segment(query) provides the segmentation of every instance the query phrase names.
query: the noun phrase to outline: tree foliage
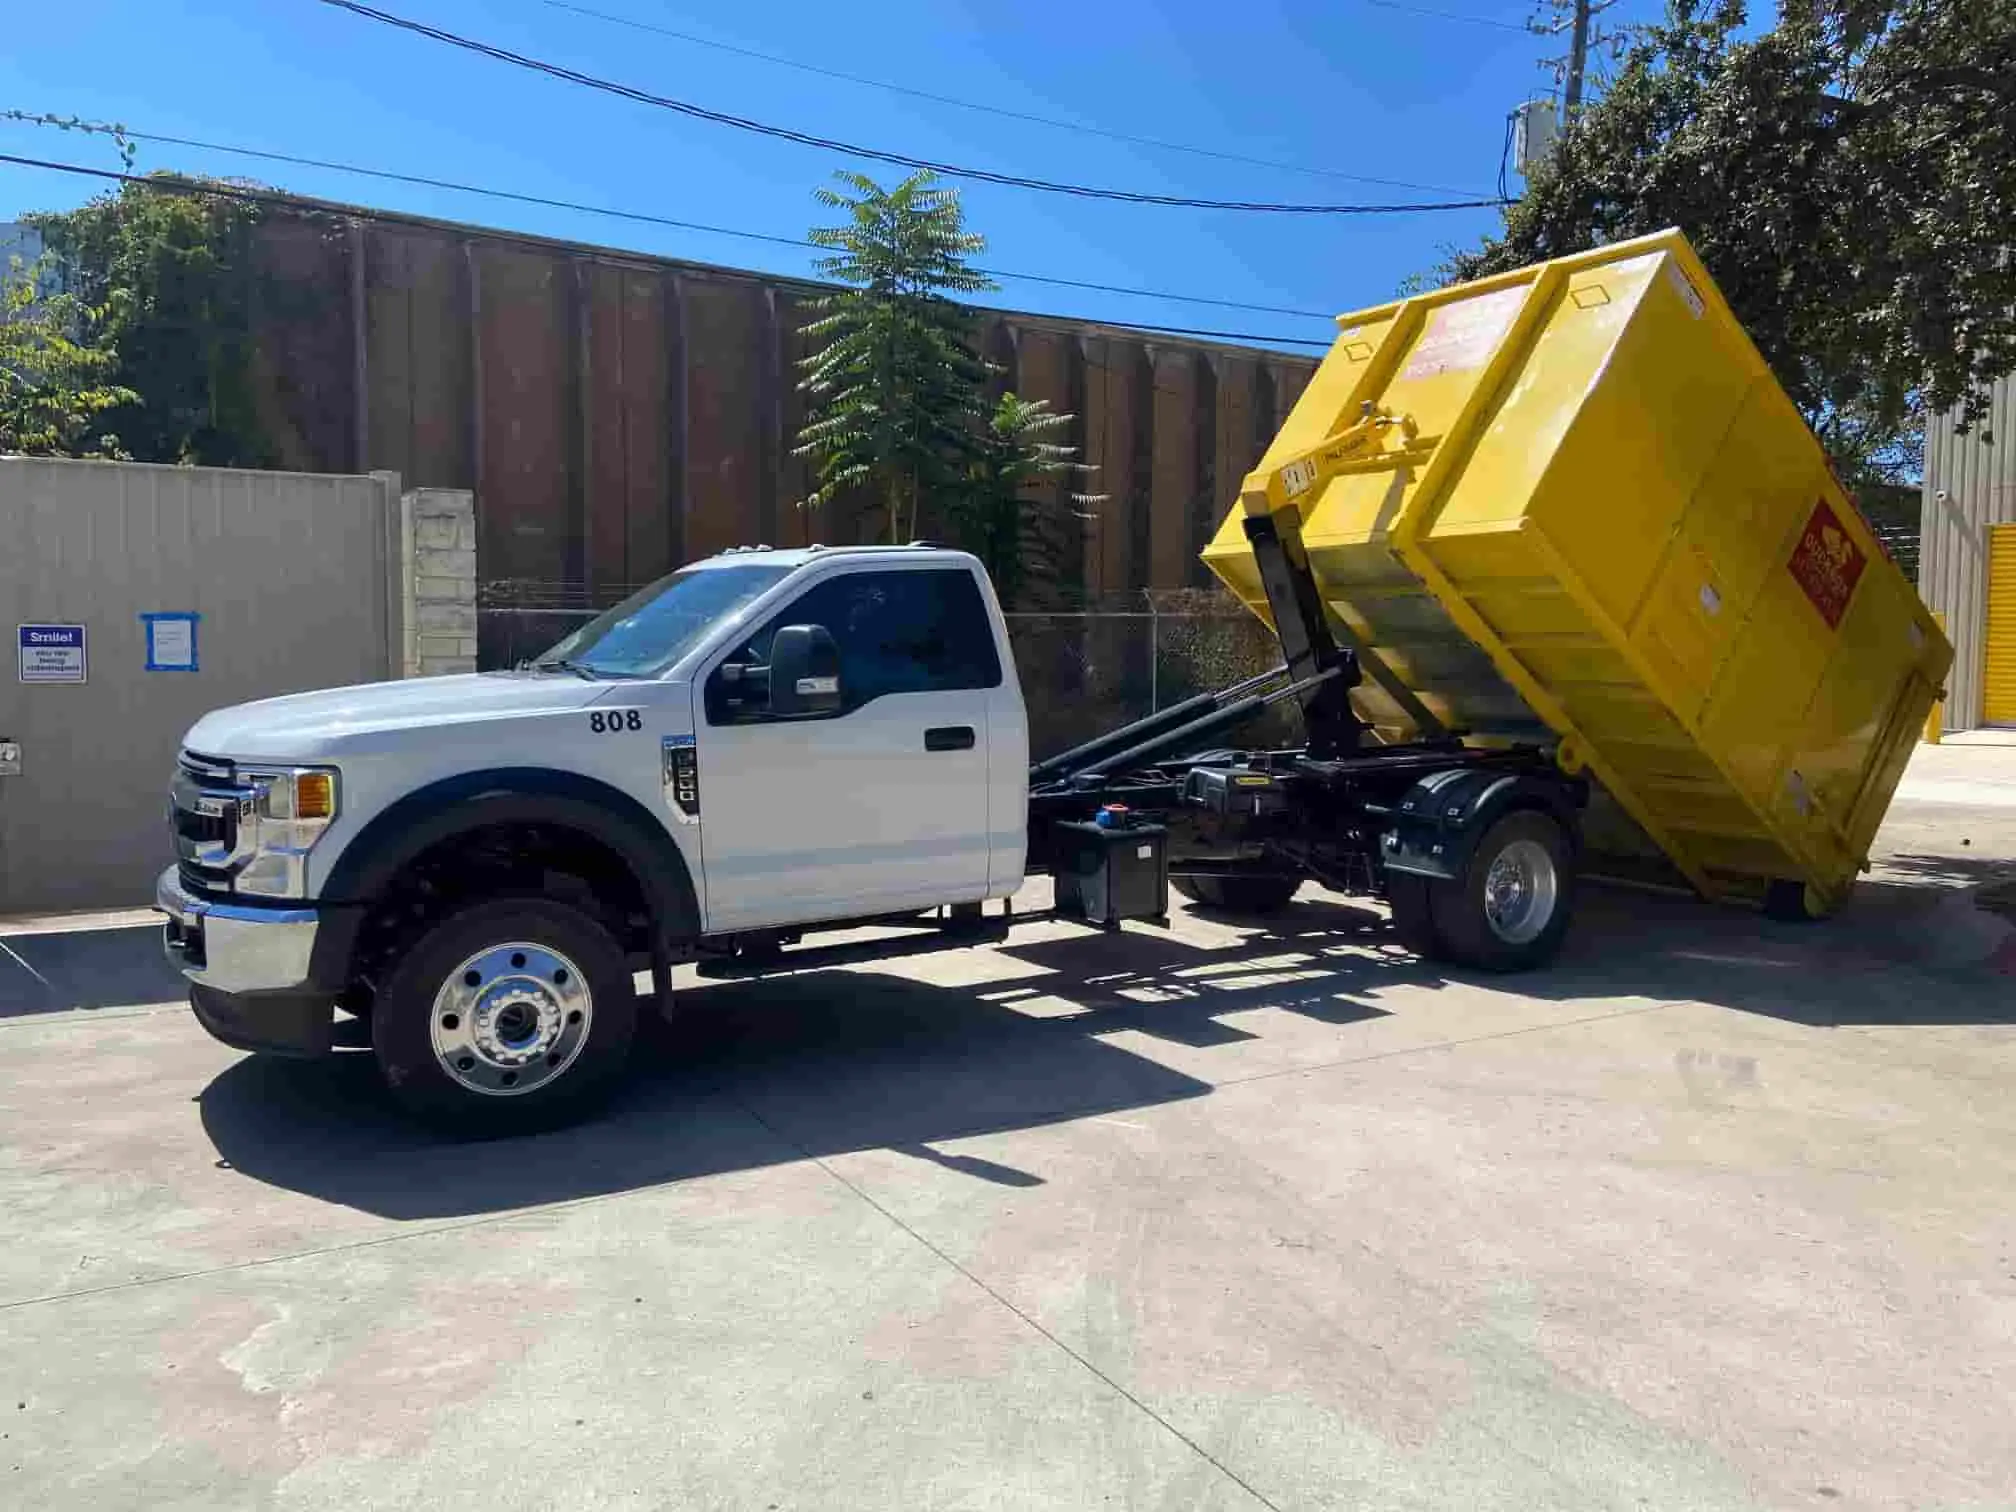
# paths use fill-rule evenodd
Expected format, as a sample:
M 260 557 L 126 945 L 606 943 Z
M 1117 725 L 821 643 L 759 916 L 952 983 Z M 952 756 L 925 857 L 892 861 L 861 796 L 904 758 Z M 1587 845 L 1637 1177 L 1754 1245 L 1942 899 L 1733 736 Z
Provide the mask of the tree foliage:
M 1782 0 L 1774 28 L 1754 34 L 1743 0 L 1673 0 L 1664 22 L 1645 29 L 1604 91 L 1506 214 L 1503 233 L 1452 259 L 1442 272 L 1463 280 L 1676 225 L 1688 234 L 1747 329 L 1851 483 L 1908 478 L 1917 465 L 1925 414 L 1957 408 L 1969 422 L 1986 415 L 1986 386 L 2016 367 L 2016 130 L 2016 0 Z
M 816 348 L 802 363 L 810 412 L 798 435 L 797 454 L 815 459 L 818 485 L 808 504 L 865 501 L 886 539 L 901 543 L 927 520 L 985 561 L 1004 599 L 1014 600 L 1033 566 L 1053 569 L 1066 554 L 1056 548 L 1073 495 L 1053 485 L 1088 471 L 1059 436 L 1074 418 L 1010 393 L 989 404 L 987 391 L 995 370 L 978 354 L 972 312 L 951 296 L 989 291 L 996 286 L 967 262 L 985 240 L 965 229 L 958 195 L 920 171 L 890 189 L 861 174 L 839 173 L 840 187 L 816 190 L 820 204 L 846 213 L 840 225 L 812 229 L 809 239 L 831 252 L 817 263 L 819 271 L 849 287 L 815 302 L 815 319 L 804 328 Z
M 851 287 L 816 301 L 816 318 L 804 328 L 817 347 L 802 363 L 811 411 L 800 432 L 797 453 L 816 461 L 818 486 L 808 503 L 825 504 L 851 492 L 868 498 L 882 514 L 891 543 L 910 538 L 924 498 L 949 494 L 962 485 L 977 457 L 987 365 L 974 348 L 970 314 L 949 295 L 986 291 L 996 286 L 966 262 L 984 247 L 984 238 L 965 230 L 957 191 L 938 187 L 929 173 L 918 172 L 889 190 L 858 172 L 837 174 L 844 188 L 822 187 L 815 192 L 820 204 L 846 213 L 841 225 L 813 228 L 808 239 L 831 252 L 814 264 L 821 273 Z
M 104 427 L 107 413 L 134 401 L 133 392 L 111 381 L 117 355 L 86 333 L 101 323 L 101 313 L 56 286 L 46 259 L 29 266 L 14 258 L 0 284 L 0 452 L 30 455 L 118 458 L 126 455 L 119 438 Z
M 1077 448 L 1055 438 L 1066 433 L 1074 417 L 1052 411 L 1047 401 L 1023 399 L 1011 392 L 1001 396 L 981 434 L 965 487 L 952 496 L 948 511 L 957 540 L 985 564 L 1004 603 L 1019 599 L 1031 566 L 1054 576 L 1062 567 L 1059 537 L 1070 533 L 1053 498 L 1055 485 L 1085 478 L 1092 469 L 1077 459 Z M 1068 491 L 1066 496 L 1075 506 L 1096 502 L 1096 496 Z
M 104 422 L 126 453 L 139 460 L 233 466 L 268 466 L 274 459 L 259 416 L 254 387 L 252 232 L 261 211 L 240 199 L 201 191 L 201 182 L 159 175 L 164 185 L 129 183 L 70 212 L 34 214 L 24 219 L 39 232 L 87 320 L 89 342 L 113 354 L 113 376 L 129 397 L 104 411 Z

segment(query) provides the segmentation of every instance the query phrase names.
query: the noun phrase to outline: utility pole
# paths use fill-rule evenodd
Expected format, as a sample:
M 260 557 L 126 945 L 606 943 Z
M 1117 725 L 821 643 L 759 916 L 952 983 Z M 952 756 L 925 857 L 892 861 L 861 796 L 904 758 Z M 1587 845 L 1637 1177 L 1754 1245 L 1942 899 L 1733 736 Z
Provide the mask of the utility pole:
M 1541 60 L 1540 67 L 1550 71 L 1562 90 L 1559 112 L 1551 98 L 1531 98 L 1517 106 L 1508 116 L 1506 141 L 1499 172 L 1499 197 L 1509 200 L 1505 180 L 1505 157 L 1510 157 L 1521 176 L 1528 179 L 1574 127 L 1583 102 L 1590 52 L 1608 47 L 1613 58 L 1619 56 L 1637 28 L 1605 28 L 1596 19 L 1618 0 L 1536 0 L 1536 10 L 1526 23 L 1526 30 L 1541 37 L 1569 36 L 1567 55 Z
M 1565 120 L 1572 125 L 1581 105 L 1592 10 L 1590 0 L 1574 0 L 1570 47 L 1566 65 L 1563 99 Z
M 1542 0 L 1541 14 L 1528 21 L 1527 29 L 1537 35 L 1550 37 L 1568 33 L 1569 49 L 1565 56 L 1542 60 L 1541 66 L 1551 71 L 1562 86 L 1562 131 L 1571 131 L 1583 101 L 1589 53 L 1594 49 L 1610 46 L 1614 57 L 1628 38 L 1630 28 L 1618 31 L 1600 27 L 1594 19 L 1616 4 L 1618 0 Z

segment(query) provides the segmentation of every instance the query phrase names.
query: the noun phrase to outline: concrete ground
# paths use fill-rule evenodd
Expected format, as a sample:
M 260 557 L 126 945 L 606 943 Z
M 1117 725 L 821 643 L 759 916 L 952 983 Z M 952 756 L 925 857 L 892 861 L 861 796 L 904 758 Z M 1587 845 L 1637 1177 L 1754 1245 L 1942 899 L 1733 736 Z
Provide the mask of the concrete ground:
M 1559 968 L 1514 982 L 1439 975 L 1389 946 L 1379 913 L 1308 895 L 1266 931 L 1191 914 L 1116 940 L 1033 926 L 1005 946 L 689 992 L 685 1027 L 608 1119 L 558 1136 L 474 1146 L 435 1143 L 386 1111 L 358 1057 L 318 1066 L 245 1059 L 206 1039 L 171 996 L 147 931 L 19 929 L 0 936 L 0 1505 L 45 1508 L 1174 1509 L 1959 1508 L 2016 1507 L 2016 1002 L 2008 922 L 1972 901 L 2016 864 L 2016 747 L 1946 745 L 1921 755 L 1884 835 L 1876 871 L 1840 920 L 1802 928 L 1659 896 L 1591 890 Z

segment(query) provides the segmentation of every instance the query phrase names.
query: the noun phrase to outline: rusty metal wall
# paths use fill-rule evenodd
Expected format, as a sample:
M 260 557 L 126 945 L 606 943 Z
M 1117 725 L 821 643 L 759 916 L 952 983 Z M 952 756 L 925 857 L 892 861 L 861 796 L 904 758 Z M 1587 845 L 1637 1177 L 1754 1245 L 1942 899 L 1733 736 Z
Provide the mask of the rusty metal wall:
M 479 571 L 485 582 L 523 584 L 527 595 L 606 601 L 682 562 L 737 543 L 853 539 L 858 525 L 801 510 L 809 469 L 789 453 L 803 407 L 796 385 L 806 307 L 818 285 L 443 224 L 271 217 L 260 230 L 260 352 L 267 415 L 287 468 L 398 472 L 409 487 L 471 488 L 478 499 Z M 1077 416 L 1071 436 L 1098 471 L 1084 488 L 1107 496 L 1075 530 L 1076 585 L 1089 593 L 1202 584 L 1197 553 L 1315 366 L 1314 358 L 1128 333 L 1008 312 L 984 315 L 980 348 L 1003 368 L 998 385 Z

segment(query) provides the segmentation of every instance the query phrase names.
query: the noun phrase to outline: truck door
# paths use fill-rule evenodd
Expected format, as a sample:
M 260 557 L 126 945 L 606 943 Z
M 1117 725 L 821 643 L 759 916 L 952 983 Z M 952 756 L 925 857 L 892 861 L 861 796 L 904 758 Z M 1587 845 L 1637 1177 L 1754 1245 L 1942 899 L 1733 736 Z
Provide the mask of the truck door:
M 718 659 L 695 685 L 705 923 L 710 932 L 788 925 L 981 899 L 988 886 L 988 690 L 1000 686 L 1004 670 L 978 584 L 965 566 L 840 561 L 748 639 Z M 767 666 L 770 639 L 786 625 L 824 626 L 840 650 L 841 703 L 832 713 L 778 718 L 739 668 Z

